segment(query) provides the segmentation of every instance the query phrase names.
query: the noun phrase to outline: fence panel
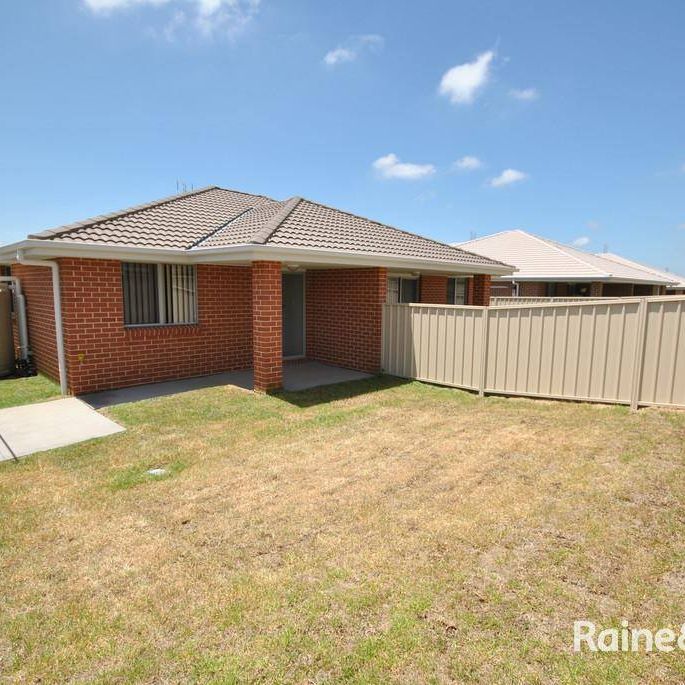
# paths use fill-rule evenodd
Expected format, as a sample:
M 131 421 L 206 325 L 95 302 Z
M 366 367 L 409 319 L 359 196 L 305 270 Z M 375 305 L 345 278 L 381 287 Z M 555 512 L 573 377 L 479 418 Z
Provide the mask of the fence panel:
M 441 306 L 384 305 L 383 343 L 383 369 L 388 374 L 471 389 L 478 389 L 480 374 L 480 351 L 482 347 L 482 322 L 485 308 L 473 307 Z
M 608 299 L 518 306 L 471 307 L 432 305 L 385 305 L 383 331 L 383 369 L 388 374 L 490 393 L 640 405 L 665 405 L 685 407 L 685 297 L 665 297 Z
M 655 301 L 651 301 L 647 304 L 644 362 L 642 369 L 639 398 L 640 404 L 677 405 L 685 405 L 685 299 L 671 297 Z

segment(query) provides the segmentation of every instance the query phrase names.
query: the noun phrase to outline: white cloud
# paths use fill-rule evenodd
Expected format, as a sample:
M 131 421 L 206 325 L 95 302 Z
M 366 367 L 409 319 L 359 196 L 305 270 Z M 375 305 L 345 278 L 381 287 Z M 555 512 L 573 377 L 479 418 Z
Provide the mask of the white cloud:
M 435 167 L 431 164 L 418 164 L 401 162 L 398 157 L 393 152 L 380 158 L 373 162 L 373 167 L 385 178 L 391 178 L 409 180 L 416 180 L 430 176 L 435 173 Z
M 517 100 L 524 101 L 530 101 L 535 100 L 539 98 L 539 93 L 536 88 L 530 87 L 523 89 L 513 89 L 509 91 L 510 96 Z
M 489 78 L 490 67 L 495 55 L 494 51 L 487 51 L 477 56 L 474 61 L 455 66 L 448 70 L 442 77 L 439 88 L 439 93 L 448 97 L 453 104 L 469 104 L 473 102 L 477 94 L 485 85 Z
M 384 42 L 384 38 L 377 34 L 364 34 L 360 35 L 351 36 L 345 41 L 343 45 L 339 46 L 325 54 L 323 61 L 326 65 L 331 67 L 356 60 L 359 55 L 364 51 L 377 51 L 383 48 Z
M 522 181 L 528 178 L 527 174 L 521 171 L 514 169 L 505 169 L 500 175 L 491 179 L 489 185 L 494 188 L 503 187 L 518 182 Z
M 218 34 L 234 37 L 240 33 L 252 19 L 259 8 L 260 0 L 83 0 L 85 6 L 95 13 L 106 16 L 116 11 L 142 6 L 161 7 L 168 7 L 174 10 L 159 34 L 168 40 L 173 40 L 178 30 L 184 26 L 191 26 L 202 35 L 207 37 Z M 157 30 L 151 33 L 158 34 Z
M 483 163 L 478 157 L 468 155 L 461 158 L 454 163 L 453 168 L 461 170 L 470 171 L 479 169 L 483 167 Z
M 587 246 L 591 241 L 590 237 L 585 236 L 581 236 L 573 240 L 571 244 L 576 247 L 581 248 Z
M 324 57 L 325 64 L 332 66 L 346 62 L 353 61 L 357 55 L 351 50 L 344 48 L 336 48 L 336 49 L 329 51 Z

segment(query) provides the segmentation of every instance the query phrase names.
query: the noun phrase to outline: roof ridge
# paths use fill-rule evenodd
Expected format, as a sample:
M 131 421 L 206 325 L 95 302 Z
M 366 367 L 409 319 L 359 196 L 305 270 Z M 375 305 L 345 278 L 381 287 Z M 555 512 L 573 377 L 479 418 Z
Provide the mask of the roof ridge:
M 518 229 L 505 229 L 483 236 L 478 236 L 474 238 L 469 240 L 452 243 L 449 244 L 454 247 L 459 247 L 461 250 L 461 246 L 467 244 L 474 243 L 507 233 L 513 233 L 518 232 L 525 233 L 525 231 Z
M 302 198 L 297 196 L 293 196 L 284 202 L 283 206 L 274 216 L 270 218 L 260 230 L 255 233 L 250 241 L 253 244 L 265 244 L 273 234 L 287 218 L 290 214 L 300 202 Z
M 53 229 L 49 229 L 38 233 L 28 235 L 28 238 L 32 238 L 43 239 L 65 234 L 75 230 L 116 218 L 120 218 L 134 213 L 173 202 L 177 200 L 196 195 L 216 189 L 225 190 L 216 186 L 206 186 L 202 188 L 178 194 L 157 200 L 110 213 L 96 216 L 85 220 L 70 223 Z
M 197 240 L 186 248 L 187 250 L 191 250 L 199 246 L 203 242 L 211 238 L 230 224 L 246 214 L 254 210 L 257 207 L 249 207 L 229 219 Z
M 216 188 L 223 191 L 228 192 L 244 195 L 251 197 L 260 198 L 273 202 L 278 202 L 278 200 L 262 194 L 258 194 L 250 193 L 244 191 L 236 190 L 230 188 L 226 188 L 219 186 L 209 186 L 204 189 Z
M 384 223 L 355 213 L 330 206 L 323 203 L 311 200 L 307 198 L 299 198 L 310 203 L 330 210 L 339 212 L 346 215 L 400 232 L 413 238 L 419 238 L 423 240 L 467 254 L 478 257 L 482 259 L 483 256 L 432 238 Z M 512 266 L 490 258 L 485 258 L 492 262 L 509 267 Z

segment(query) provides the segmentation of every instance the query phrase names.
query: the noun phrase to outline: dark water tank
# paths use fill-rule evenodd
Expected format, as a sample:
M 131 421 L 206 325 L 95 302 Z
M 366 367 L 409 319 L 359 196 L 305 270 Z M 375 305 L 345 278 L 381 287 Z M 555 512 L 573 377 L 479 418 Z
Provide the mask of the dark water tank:
M 15 369 L 14 345 L 13 340 L 11 310 L 12 296 L 9 284 L 5 283 L 0 283 L 0 377 L 11 375 Z

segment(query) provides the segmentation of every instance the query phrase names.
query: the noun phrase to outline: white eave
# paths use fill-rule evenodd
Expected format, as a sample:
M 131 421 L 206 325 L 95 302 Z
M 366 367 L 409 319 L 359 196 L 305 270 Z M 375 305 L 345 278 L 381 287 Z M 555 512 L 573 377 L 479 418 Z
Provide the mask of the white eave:
M 546 274 L 542 275 L 528 274 L 524 276 L 515 275 L 512 277 L 498 276 L 495 280 L 512 280 L 519 283 L 528 282 L 590 283 L 592 282 L 611 283 L 634 283 L 648 285 L 656 285 L 665 286 L 668 288 L 678 287 L 662 279 L 657 278 L 653 279 L 629 278 L 615 276 L 611 274 L 600 274 L 589 276 L 586 274 L 576 276 L 572 274 L 564 274 L 563 276 Z
M 25 256 L 32 259 L 77 258 L 111 259 L 125 261 L 177 263 L 192 264 L 248 264 L 253 261 L 268 260 L 295 263 L 313 267 L 335 266 L 348 268 L 373 266 L 406 271 L 425 271 L 444 274 L 490 274 L 494 276 L 511 276 L 516 269 L 502 264 L 484 265 L 372 253 L 266 245 L 244 244 L 221 247 L 185 249 L 173 248 L 134 247 L 117 244 L 76 242 L 53 240 L 27 239 L 10 245 L 0 246 L 0 263 L 9 264 L 15 262 L 17 250 L 22 250 Z

